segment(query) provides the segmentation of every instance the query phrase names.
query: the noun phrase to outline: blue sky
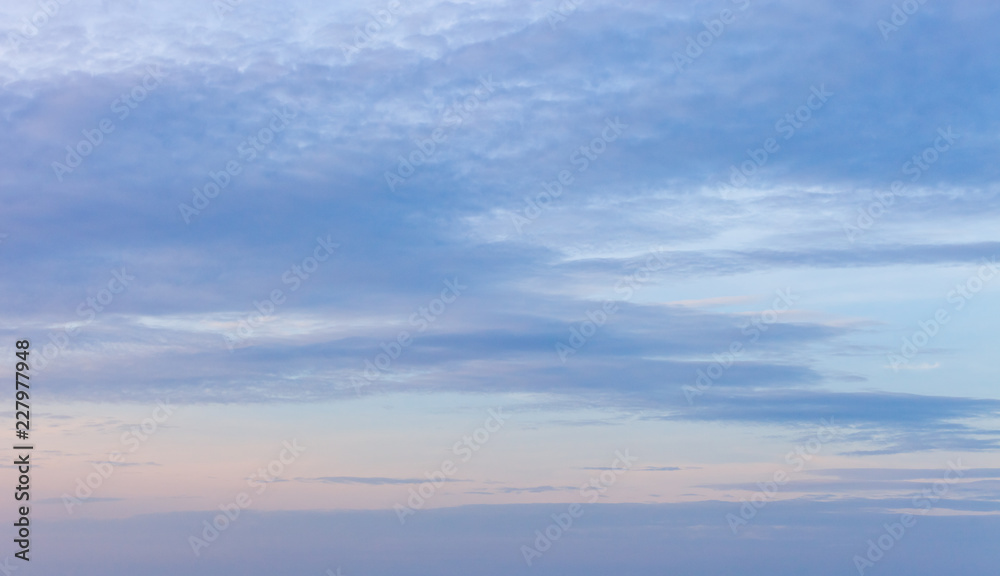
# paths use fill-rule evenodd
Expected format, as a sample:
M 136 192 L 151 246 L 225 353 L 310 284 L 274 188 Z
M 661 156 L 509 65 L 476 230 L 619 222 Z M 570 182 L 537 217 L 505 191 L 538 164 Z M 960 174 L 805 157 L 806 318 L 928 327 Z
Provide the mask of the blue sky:
M 418 574 L 568 573 L 692 574 L 977 574 L 994 565 L 1000 490 L 1000 395 L 996 392 L 995 327 L 1000 320 L 998 210 L 997 8 L 985 2 L 797 2 L 753 0 L 678 2 L 232 2 L 54 1 L 48 5 L 0 3 L 0 145 L 2 346 L 10 359 L 14 341 L 29 336 L 35 349 L 37 473 L 38 574 L 271 574 Z M 253 501 L 206 547 L 191 541 L 243 492 Z M 574 504 L 583 512 L 544 553 L 535 538 Z M 865 554 L 907 512 L 918 519 L 876 562 Z M 84 498 L 77 482 L 100 469 L 114 471 Z M 927 509 L 917 502 L 933 486 L 944 487 Z M 787 477 L 773 494 L 760 487 L 780 472 Z M 421 487 L 432 494 L 418 507 L 407 502 Z M 77 545 L 97 553 L 81 565 Z

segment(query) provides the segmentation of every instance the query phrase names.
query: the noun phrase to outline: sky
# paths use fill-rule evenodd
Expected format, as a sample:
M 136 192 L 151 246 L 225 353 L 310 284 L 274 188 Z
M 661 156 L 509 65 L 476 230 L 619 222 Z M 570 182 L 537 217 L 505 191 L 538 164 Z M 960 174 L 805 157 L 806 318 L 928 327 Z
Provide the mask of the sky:
M 1000 305 L 1000 133 L 999 8 L 990 2 L 718 0 L 688 2 L 479 0 L 288 1 L 0 0 L 0 351 L 4 373 L 14 373 L 18 340 L 31 340 L 31 561 L 17 559 L 14 449 L 1 464 L 7 488 L 0 573 L 23 575 L 467 575 L 519 574 L 862 575 L 983 574 L 1000 561 L 1000 395 L 995 364 Z M 12 386 L 0 418 L 5 430 L 15 427 Z

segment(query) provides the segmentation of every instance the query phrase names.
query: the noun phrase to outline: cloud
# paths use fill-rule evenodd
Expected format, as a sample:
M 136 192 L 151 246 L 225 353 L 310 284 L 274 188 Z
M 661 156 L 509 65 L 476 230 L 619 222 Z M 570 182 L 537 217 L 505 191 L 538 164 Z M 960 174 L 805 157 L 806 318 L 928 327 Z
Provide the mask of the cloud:
M 414 565 L 447 576 L 475 571 L 486 576 L 529 573 L 518 548 L 532 545 L 536 530 L 543 530 L 567 505 L 476 506 L 423 510 L 401 527 L 391 510 L 327 512 L 261 512 L 247 509 L 240 521 L 256 527 L 252 530 L 232 529 L 198 560 L 177 534 L 188 534 L 205 518 L 203 513 L 150 514 L 119 520 L 65 520 L 49 523 L 49 539 L 65 553 L 38 557 L 46 569 L 56 573 L 73 564 L 79 552 L 112 540 L 121 547 L 116 555 L 101 555 L 77 569 L 81 576 L 103 574 L 112 569 L 141 571 L 156 576 L 180 569 L 194 576 L 217 573 L 223 564 L 247 574 L 265 574 L 276 561 L 268 548 L 258 545 L 262 538 L 285 550 L 326 550 L 347 573 L 359 572 L 387 576 Z M 679 572 L 694 564 L 704 574 L 744 573 L 790 576 L 806 569 L 819 576 L 831 576 L 852 569 L 852 556 L 865 553 L 868 538 L 877 538 L 886 523 L 899 522 L 899 509 L 912 505 L 905 499 L 854 499 L 823 501 L 799 500 L 770 502 L 744 530 L 749 537 L 733 537 L 724 517 L 739 506 L 731 502 L 703 502 L 665 505 L 613 504 L 586 505 L 584 513 L 539 562 L 551 570 L 584 575 L 604 574 L 616 569 L 639 575 Z M 944 499 L 935 508 L 940 515 L 917 516 L 917 524 L 878 565 L 881 571 L 892 576 L 952 569 L 965 570 L 988 565 L 996 559 L 990 540 L 999 510 L 997 502 Z M 289 571 L 322 573 L 331 560 L 300 553 L 280 559 Z M 369 547 L 397 550 L 397 554 L 371 554 Z M 956 554 L 943 559 L 941 546 Z
M 951 288 L 936 279 L 965 272 L 997 254 L 998 179 L 997 12 L 979 2 L 930 3 L 889 41 L 875 25 L 892 7 L 853 0 L 836 4 L 758 0 L 683 72 L 672 59 L 722 8 L 711 2 L 665 7 L 648 3 L 589 0 L 556 28 L 547 17 L 558 3 L 415 1 L 367 47 L 346 58 L 342 48 L 372 16 L 356 5 L 310 1 L 241 4 L 221 19 L 209 3 L 76 0 L 16 49 L 8 40 L 36 5 L 1 6 L 0 115 L 4 122 L 0 251 L 11 273 L 0 277 L 0 296 L 10 312 L 0 334 L 6 343 L 31 333 L 37 357 L 58 350 L 45 369 L 48 393 L 57 401 L 144 402 L 166 397 L 179 404 L 348 402 L 357 397 L 351 383 L 404 330 L 414 341 L 365 392 L 531 396 L 550 422 L 565 423 L 568 406 L 643 413 L 643 419 L 781 427 L 792 433 L 825 417 L 846 427 L 842 454 L 857 457 L 932 450 L 991 451 L 999 446 L 990 422 L 1000 407 L 981 386 L 990 356 L 946 363 L 937 358 L 991 342 L 992 297 L 981 297 L 961 340 L 943 334 L 914 367 L 959 366 L 956 370 L 906 370 L 906 381 L 868 364 L 896 344 L 897 336 L 940 306 Z M 776 289 L 792 286 L 813 298 L 776 323 L 691 406 L 682 393 L 735 342 L 747 344 L 745 329 Z M 555 352 L 605 299 L 619 308 L 564 365 Z M 412 319 L 439 297 L 443 281 L 455 277 L 470 288 L 423 332 Z M 843 230 L 899 179 L 907 187 L 853 243 Z M 259 312 L 276 289 L 282 300 L 241 347 L 230 352 L 223 337 Z M 718 189 L 771 138 L 781 146 L 729 196 Z M 799 110 L 818 86 L 833 95 L 786 139 L 778 123 Z M 656 250 L 670 263 L 626 298 L 620 286 Z M 915 160 L 949 127 L 959 138 L 928 167 L 915 172 Z M 332 476 L 307 480 L 334 484 L 414 484 L 418 479 Z M 319 237 L 341 245 L 330 259 L 305 272 Z M 134 274 L 135 282 L 104 303 L 115 270 Z M 276 110 L 296 110 L 287 127 L 262 142 Z M 68 163 L 74 148 L 84 157 L 69 173 L 57 175 L 52 163 Z M 403 183 L 389 187 L 385 177 L 415 163 Z M 151 66 L 164 74 L 154 91 L 142 86 Z M 199 213 L 187 223 L 180 208 L 198 199 Z M 510 217 L 538 214 L 521 230 Z M 215 198 L 200 200 L 211 184 L 222 187 Z M 564 170 L 573 179 L 552 196 Z M 625 126 L 612 141 L 607 122 Z M 577 423 L 613 422 L 599 414 Z M 143 100 L 120 107 L 133 91 Z M 232 161 L 240 173 L 221 176 Z M 496 89 L 479 99 L 484 82 Z
M 334 477 L 296 478 L 296 481 L 303 482 L 316 482 L 330 484 L 356 484 L 373 485 L 377 486 L 382 485 L 419 484 L 428 482 L 426 478 L 415 478 L 411 479 L 399 478 L 375 477 L 361 477 L 338 476 Z M 440 481 L 447 482 L 462 482 L 463 480 L 452 479 L 448 478 Z

